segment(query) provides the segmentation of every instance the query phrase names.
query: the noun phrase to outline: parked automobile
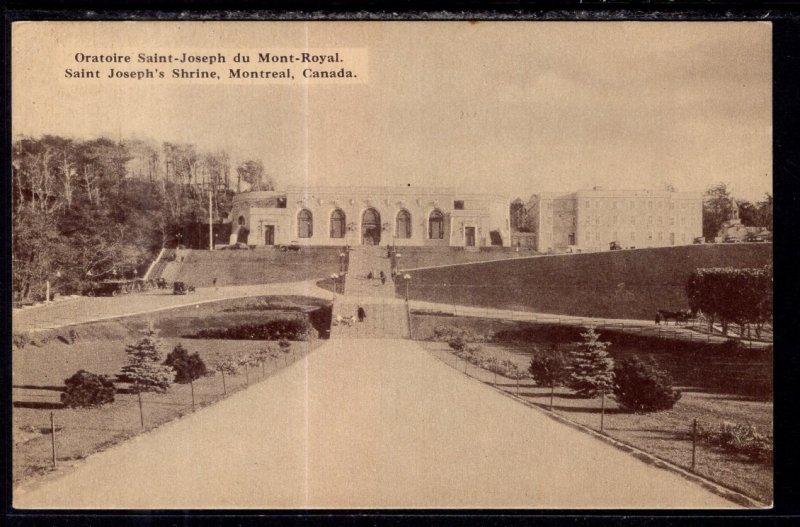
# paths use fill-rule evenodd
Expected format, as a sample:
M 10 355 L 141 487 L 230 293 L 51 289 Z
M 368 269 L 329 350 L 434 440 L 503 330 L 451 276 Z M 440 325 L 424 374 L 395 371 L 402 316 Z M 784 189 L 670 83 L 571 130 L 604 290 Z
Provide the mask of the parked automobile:
M 280 245 L 280 250 L 285 251 L 291 250 L 292 251 L 298 251 L 300 250 L 300 246 L 299 242 L 293 240 L 287 245 Z
M 624 249 L 623 248 L 617 241 L 612 241 L 611 243 L 610 241 L 609 247 L 611 251 L 620 250 Z
M 92 297 L 97 296 L 113 296 L 115 297 L 130 292 L 130 288 L 127 282 L 121 281 L 108 281 L 106 282 L 98 282 L 91 285 L 84 291 L 84 295 Z
M 745 238 L 744 242 L 764 242 L 768 241 L 766 233 L 749 233 Z
M 703 244 L 706 242 L 705 237 L 701 236 L 700 236 L 693 238 L 693 244 Z
M 195 292 L 195 287 L 184 282 L 174 282 L 173 287 L 173 294 L 178 295 L 184 295 Z

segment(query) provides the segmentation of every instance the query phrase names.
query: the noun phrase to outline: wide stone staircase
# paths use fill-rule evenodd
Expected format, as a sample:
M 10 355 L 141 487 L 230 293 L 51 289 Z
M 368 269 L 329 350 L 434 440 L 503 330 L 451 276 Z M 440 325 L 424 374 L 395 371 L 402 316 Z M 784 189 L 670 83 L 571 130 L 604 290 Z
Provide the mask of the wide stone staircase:
M 391 266 L 385 247 L 360 246 L 351 249 L 345 288 L 345 294 L 335 300 L 333 308 L 334 324 L 331 329 L 331 338 L 408 338 L 410 334 L 409 329 L 407 308 L 404 300 L 395 297 L 395 290 L 391 275 Z M 337 315 L 347 320 L 354 316 L 356 321 L 350 324 L 336 323 Z M 359 323 L 357 315 L 359 307 L 363 308 L 366 316 L 364 320 Z M 380 275 L 381 270 L 386 277 L 385 283 L 381 284 Z M 367 278 L 372 271 L 373 279 Z

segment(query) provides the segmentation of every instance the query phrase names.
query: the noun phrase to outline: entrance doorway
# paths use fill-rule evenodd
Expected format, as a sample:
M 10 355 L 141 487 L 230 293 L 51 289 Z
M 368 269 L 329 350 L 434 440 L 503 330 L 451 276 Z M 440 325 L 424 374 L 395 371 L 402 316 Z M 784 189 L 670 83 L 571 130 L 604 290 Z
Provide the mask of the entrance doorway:
M 475 227 L 465 227 L 465 245 L 469 247 L 474 247 L 476 242 L 475 237 Z
M 379 245 L 381 237 L 381 226 L 379 212 L 372 208 L 368 208 L 363 214 L 361 227 L 362 237 L 362 244 L 367 245 Z
M 269 246 L 274 245 L 274 237 L 275 225 L 264 225 L 265 233 L 265 245 Z

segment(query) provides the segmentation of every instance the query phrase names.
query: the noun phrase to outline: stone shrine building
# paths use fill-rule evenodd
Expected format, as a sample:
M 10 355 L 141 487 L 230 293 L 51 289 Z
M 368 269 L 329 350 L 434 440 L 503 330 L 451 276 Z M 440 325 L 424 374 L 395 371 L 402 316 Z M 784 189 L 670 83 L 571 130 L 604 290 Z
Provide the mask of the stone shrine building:
M 463 247 L 510 246 L 509 199 L 499 196 L 459 192 L 452 188 L 378 187 L 290 187 L 283 191 L 251 191 L 234 195 L 229 221 L 231 225 L 230 243 L 242 243 L 259 246 L 295 244 L 309 246 L 379 245 L 416 246 L 459 246 Z

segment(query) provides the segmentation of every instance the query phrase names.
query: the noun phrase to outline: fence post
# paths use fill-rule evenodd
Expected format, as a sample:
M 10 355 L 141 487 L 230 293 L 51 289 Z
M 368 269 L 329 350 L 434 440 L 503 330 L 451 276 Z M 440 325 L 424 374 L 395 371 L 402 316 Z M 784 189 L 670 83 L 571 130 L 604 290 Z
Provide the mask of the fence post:
M 605 399 L 605 390 L 601 391 L 601 414 L 600 427 L 600 431 L 603 432 L 604 430 L 604 421 Z
M 140 420 L 141 428 L 144 429 L 145 427 L 144 422 L 143 411 L 143 407 L 141 394 L 141 390 L 139 388 L 137 391 L 138 403 L 140 411 Z
M 52 454 L 52 462 L 53 468 L 56 468 L 57 464 L 56 446 L 55 437 L 54 413 L 51 410 L 50 415 L 51 434 Z
M 692 452 L 691 467 L 692 471 L 695 471 L 696 461 L 696 447 L 697 425 L 697 420 L 696 417 L 693 421 L 692 436 Z
M 516 381 L 516 394 L 519 398 L 519 377 L 517 374 Z
M 227 393 L 226 389 L 225 374 L 224 370 L 221 370 L 222 381 L 223 385 L 223 394 L 226 395 Z
M 191 397 L 192 403 L 192 411 L 195 412 L 195 398 L 193 386 L 193 380 L 190 380 Z
M 249 367 L 247 363 L 245 363 L 246 382 L 246 386 L 249 385 Z

